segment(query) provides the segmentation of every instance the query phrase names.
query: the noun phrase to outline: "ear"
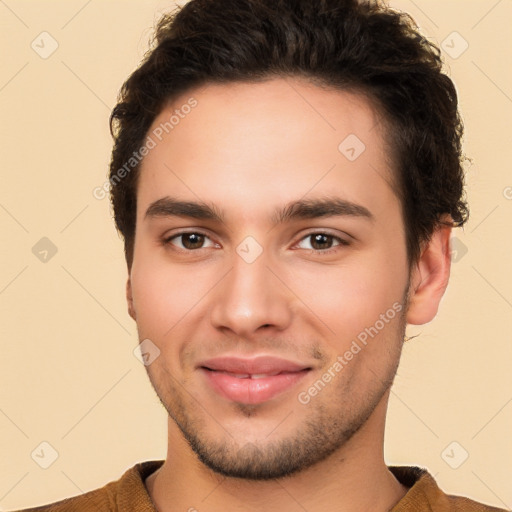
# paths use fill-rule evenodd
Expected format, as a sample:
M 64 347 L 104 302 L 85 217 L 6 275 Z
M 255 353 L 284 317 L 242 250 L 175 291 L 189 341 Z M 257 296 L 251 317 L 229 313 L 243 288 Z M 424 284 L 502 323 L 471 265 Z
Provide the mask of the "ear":
M 128 308 L 128 312 L 132 319 L 136 320 L 136 316 L 134 307 L 133 302 L 132 290 L 130 277 L 129 276 L 127 281 L 126 288 L 126 296 Z
M 437 227 L 429 241 L 423 244 L 420 258 L 412 270 L 409 291 L 409 307 L 407 313 L 407 323 L 411 324 L 420 325 L 430 322 L 436 316 L 441 299 L 445 292 L 449 279 L 451 263 L 451 253 L 450 238 L 452 227 L 441 224 Z M 453 221 L 449 215 L 448 218 L 443 217 L 443 221 Z

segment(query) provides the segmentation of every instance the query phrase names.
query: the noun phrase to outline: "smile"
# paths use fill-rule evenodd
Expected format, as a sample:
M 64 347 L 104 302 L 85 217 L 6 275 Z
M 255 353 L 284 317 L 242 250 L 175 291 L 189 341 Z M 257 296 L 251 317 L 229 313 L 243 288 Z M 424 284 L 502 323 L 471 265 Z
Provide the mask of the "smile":
M 311 367 L 279 358 L 266 356 L 256 358 L 246 359 L 227 357 L 214 359 L 203 362 L 198 368 L 208 384 L 217 394 L 230 401 L 248 404 L 257 404 L 266 402 L 293 388 L 311 371 Z

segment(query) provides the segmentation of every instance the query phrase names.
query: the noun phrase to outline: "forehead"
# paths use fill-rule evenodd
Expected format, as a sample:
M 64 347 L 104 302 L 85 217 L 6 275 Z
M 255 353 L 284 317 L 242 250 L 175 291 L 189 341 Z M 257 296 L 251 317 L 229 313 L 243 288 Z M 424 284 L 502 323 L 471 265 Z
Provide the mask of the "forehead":
M 142 207 L 166 194 L 190 198 L 205 198 L 219 204 L 260 208 L 262 202 L 279 204 L 307 195 L 334 193 L 344 195 L 346 199 L 364 201 L 369 205 L 376 200 L 389 199 L 391 174 L 378 111 L 364 95 L 353 92 L 334 90 L 313 85 L 301 79 L 279 78 L 256 83 L 209 84 L 186 92 L 165 107 L 155 119 L 148 133 L 154 145 L 142 162 L 138 186 L 138 202 Z

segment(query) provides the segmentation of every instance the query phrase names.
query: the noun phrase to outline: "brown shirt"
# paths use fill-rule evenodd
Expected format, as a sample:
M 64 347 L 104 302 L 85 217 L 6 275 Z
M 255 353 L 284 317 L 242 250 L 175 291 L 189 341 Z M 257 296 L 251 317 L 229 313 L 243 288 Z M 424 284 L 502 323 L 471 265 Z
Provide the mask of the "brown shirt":
M 141 462 L 129 469 L 116 481 L 110 482 L 103 487 L 86 493 L 51 504 L 35 508 L 26 509 L 20 512 L 157 512 L 144 484 L 144 480 L 163 464 L 164 460 Z M 409 488 L 408 492 L 390 512 L 449 512 L 506 512 L 505 509 L 497 508 L 479 503 L 464 497 L 448 495 L 441 490 L 427 470 L 418 467 L 398 466 L 389 466 L 390 470 L 400 482 Z

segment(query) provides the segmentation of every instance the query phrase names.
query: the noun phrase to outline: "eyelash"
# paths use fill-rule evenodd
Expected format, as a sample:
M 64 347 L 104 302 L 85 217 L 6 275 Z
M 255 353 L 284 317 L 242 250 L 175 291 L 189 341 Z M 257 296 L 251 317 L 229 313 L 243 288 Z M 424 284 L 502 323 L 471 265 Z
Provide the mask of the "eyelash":
M 320 255 L 328 254 L 337 251 L 336 247 L 343 246 L 349 246 L 350 242 L 335 235 L 322 231 L 309 232 L 301 238 L 295 245 L 308 238 L 315 235 L 325 235 L 339 242 L 333 247 L 326 249 L 306 249 L 314 252 Z M 184 249 L 175 246 L 170 242 L 174 239 L 184 235 L 196 234 L 201 235 L 209 239 L 210 237 L 205 233 L 195 230 L 193 231 L 183 231 L 176 233 L 169 237 L 165 237 L 162 239 L 162 243 L 165 247 L 171 245 L 176 251 L 184 253 L 190 253 L 206 249 L 204 246 L 196 249 Z

